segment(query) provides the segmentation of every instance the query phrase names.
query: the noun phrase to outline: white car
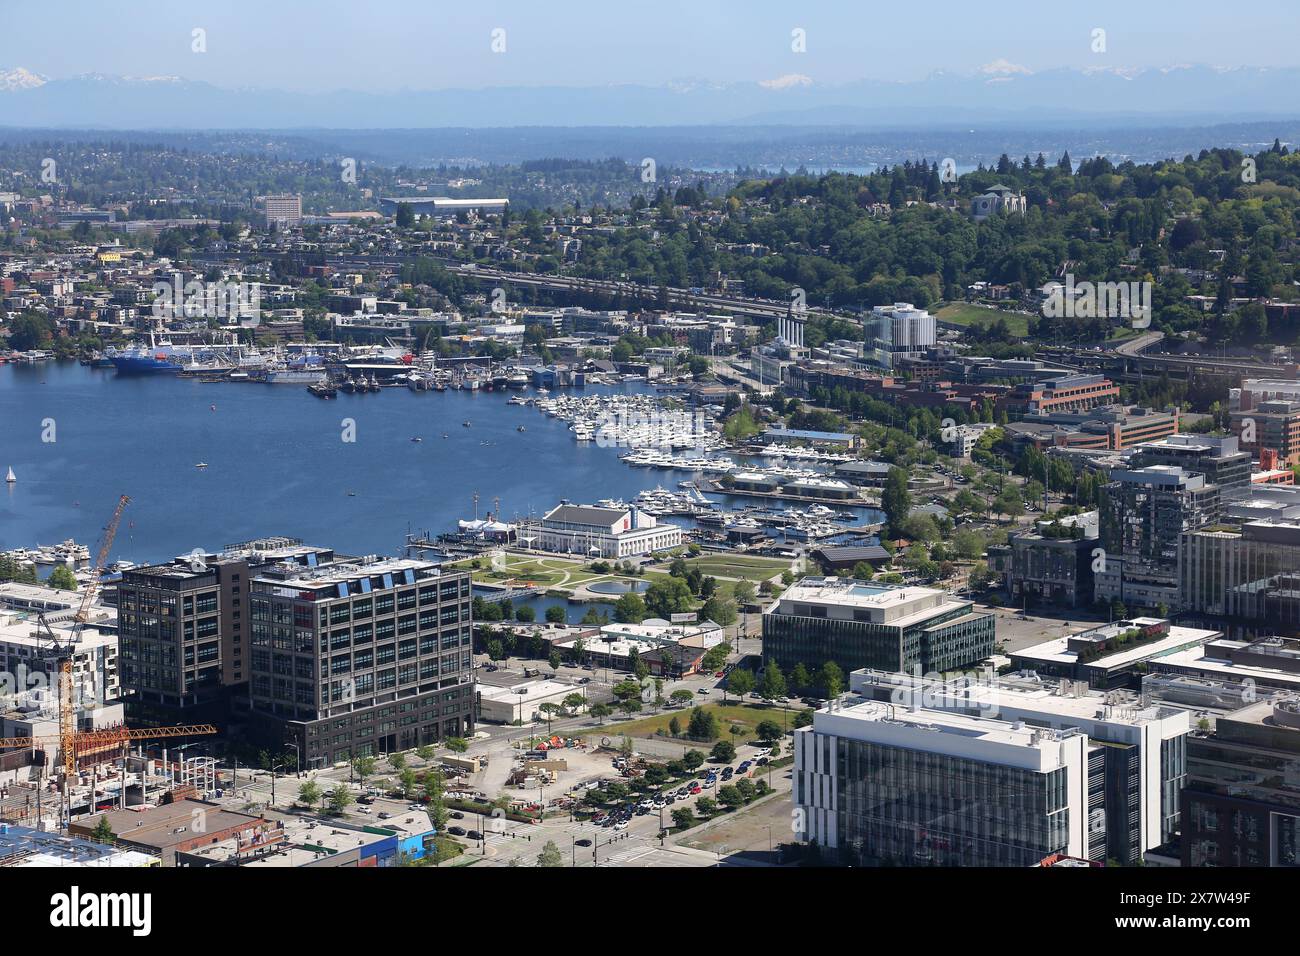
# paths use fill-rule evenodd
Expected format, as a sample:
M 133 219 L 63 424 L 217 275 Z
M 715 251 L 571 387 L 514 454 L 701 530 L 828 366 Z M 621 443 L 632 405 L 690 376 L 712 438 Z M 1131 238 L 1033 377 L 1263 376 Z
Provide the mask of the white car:
M 614 825 L 613 829 L 617 831 L 626 830 L 629 826 L 629 822 L 625 820 L 621 820 Z

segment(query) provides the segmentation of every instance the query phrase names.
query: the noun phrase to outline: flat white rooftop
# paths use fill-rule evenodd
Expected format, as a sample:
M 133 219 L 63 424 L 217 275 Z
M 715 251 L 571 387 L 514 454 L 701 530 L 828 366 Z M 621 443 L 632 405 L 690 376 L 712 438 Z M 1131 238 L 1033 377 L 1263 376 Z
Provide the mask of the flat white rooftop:
M 1300 691 L 1300 673 L 1233 662 L 1222 658 L 1207 656 L 1201 647 L 1195 647 L 1163 656 L 1159 662 L 1161 671 L 1204 675 L 1230 682 L 1240 682 L 1249 679 L 1258 684 Z
M 1220 635 L 1220 631 L 1200 629 L 1171 625 L 1168 635 L 1160 640 L 1117 651 L 1100 656 L 1089 663 L 1110 668 L 1123 666 L 1154 657 L 1162 657 L 1192 645 L 1199 645 Z M 1078 664 L 1079 652 L 1067 648 L 1070 636 L 1055 639 L 1014 652 L 1015 657 L 1062 664 Z M 1089 633 L 1085 631 L 1077 634 Z
M 823 709 L 814 715 L 813 732 L 908 749 L 937 753 L 1042 772 L 1057 769 L 1066 763 L 1062 740 L 1084 738 L 1081 734 L 1071 731 L 1058 731 L 992 718 L 981 717 L 940 710 L 910 710 L 906 707 L 861 699 L 858 703 L 849 701 L 836 709 Z

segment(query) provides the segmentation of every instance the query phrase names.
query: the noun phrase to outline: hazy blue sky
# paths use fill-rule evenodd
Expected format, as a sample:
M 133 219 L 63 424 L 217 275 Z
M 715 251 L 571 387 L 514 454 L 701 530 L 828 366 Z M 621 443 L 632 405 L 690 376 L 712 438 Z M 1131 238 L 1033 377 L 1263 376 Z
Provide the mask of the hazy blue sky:
M 1272 66 L 1299 65 L 1300 3 L 1290 0 L 1148 2 L 1096 0 L 1085 5 L 1037 0 L 962 2 L 711 0 L 375 0 L 45 0 L 0 0 L 0 68 L 22 67 L 57 78 L 88 72 L 137 75 L 176 75 L 226 86 L 253 86 L 300 90 L 378 90 L 517 85 L 662 84 L 678 80 L 761 81 L 797 74 L 828 85 L 861 78 L 915 80 L 937 70 L 970 73 L 999 60 L 1036 71 L 1056 67 L 1154 67 L 1184 64 Z M 207 31 L 207 53 L 191 52 L 191 31 L 198 26 Z M 791 52 L 791 30 L 807 30 L 807 53 Z M 506 29 L 506 53 L 490 52 L 491 30 Z M 1107 53 L 1090 50 L 1093 28 L 1106 29 Z

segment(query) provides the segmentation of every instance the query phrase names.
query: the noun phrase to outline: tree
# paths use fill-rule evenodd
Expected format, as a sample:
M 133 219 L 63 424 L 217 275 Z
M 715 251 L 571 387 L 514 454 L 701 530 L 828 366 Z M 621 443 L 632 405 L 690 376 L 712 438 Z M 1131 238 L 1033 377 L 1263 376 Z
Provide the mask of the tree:
M 603 725 L 604 719 L 612 714 L 612 709 L 608 704 L 602 703 L 593 704 L 589 709 L 589 713 L 597 718 L 599 723 Z
M 416 771 L 412 768 L 407 766 L 402 768 L 398 775 L 399 788 L 404 798 L 409 799 L 413 796 L 416 791 L 417 780 L 418 778 Z
M 724 627 L 734 624 L 737 618 L 737 610 L 736 603 L 732 600 L 722 598 L 715 594 L 707 599 L 700 612 L 700 616 L 703 620 L 711 621 Z
M 547 724 L 547 733 L 550 734 L 552 721 L 555 715 L 563 710 L 562 706 L 551 702 L 546 702 L 539 705 L 538 709 L 545 717 Z
M 797 662 L 788 680 L 791 687 L 796 693 L 801 693 L 807 689 L 810 685 L 812 680 L 811 676 L 802 661 Z
M 729 674 L 724 685 L 724 691 L 729 691 L 737 696 L 742 698 L 753 690 L 755 685 L 755 680 L 751 671 L 736 666 Z
M 759 692 L 764 699 L 771 700 L 786 696 L 787 692 L 786 680 L 778 664 L 774 660 L 768 662 L 764 669 L 762 678 L 759 684 Z
M 398 752 L 388 755 L 387 762 L 394 771 L 400 771 L 406 767 L 406 756 L 402 753 Z
M 116 837 L 108 818 L 107 813 L 99 818 L 91 834 L 91 840 L 96 843 L 107 845 L 114 845 Z
M 66 565 L 58 565 L 51 572 L 46 582 L 49 587 L 61 590 L 77 590 L 77 582 L 71 570 Z
M 706 759 L 705 755 L 700 750 L 690 749 L 682 756 L 682 762 L 689 771 L 693 772 L 703 765 Z
M 297 798 L 300 803 L 309 807 L 313 806 L 321 800 L 323 795 L 323 791 L 321 786 L 313 780 L 308 780 L 301 785 L 299 789 Z
M 566 612 L 564 607 L 556 605 L 547 608 L 545 615 L 546 621 L 553 624 L 564 623 L 566 620 Z
M 636 624 L 642 622 L 646 616 L 646 602 L 638 593 L 630 592 L 621 596 L 615 604 L 614 609 L 615 620 L 620 623 L 627 623 Z
M 758 724 L 755 729 L 756 734 L 760 740 L 768 743 L 780 739 L 783 735 L 782 727 L 775 721 L 769 719 L 765 719 Z
M 911 497 L 908 487 L 906 469 L 895 466 L 889 469 L 881 498 L 882 508 L 886 515 L 891 534 L 898 534 L 911 509 Z
M 548 840 L 539 854 L 537 858 L 537 866 L 542 867 L 552 868 L 563 866 L 563 859 L 561 854 L 554 841 Z
M 340 783 L 330 792 L 329 801 L 330 811 L 336 815 L 342 815 L 353 802 L 353 797 L 346 784 Z
M 571 714 L 577 714 L 586 703 L 586 698 L 581 694 L 575 692 L 567 695 L 563 700 L 563 704 L 566 710 Z
M 693 699 L 693 695 L 689 690 L 683 689 L 679 689 L 672 692 L 669 697 L 670 701 L 679 706 L 683 706 L 688 703 Z
M 711 750 L 710 756 L 714 761 L 722 763 L 728 763 L 736 757 L 736 747 L 729 741 L 723 740 L 717 742 Z
M 396 211 L 395 220 L 396 226 L 400 228 L 408 228 L 412 226 L 415 220 L 414 213 L 412 206 L 408 203 L 398 203 Z
M 536 617 L 535 609 L 530 606 L 524 605 L 515 609 L 514 615 L 517 622 L 526 623 L 530 623 L 534 621 Z
M 675 829 L 682 830 L 688 829 L 695 824 L 696 820 L 694 813 L 689 807 L 680 807 L 672 811 L 671 815 Z
M 710 816 L 717 810 L 717 803 L 713 798 L 707 797 L 701 797 L 697 799 L 695 806 L 697 810 L 705 816 Z
M 669 734 L 674 737 L 680 736 L 681 730 L 681 724 L 679 718 L 675 715 L 670 718 L 668 728 Z
M 449 737 L 444 742 L 445 746 L 454 753 L 465 753 L 468 748 L 468 743 L 463 737 Z
M 836 698 L 844 689 L 844 676 L 842 668 L 833 661 L 828 661 L 821 667 L 819 684 L 828 699 Z
M 733 810 L 743 806 L 745 801 L 737 786 L 733 784 L 729 784 L 719 788 L 718 795 L 719 802 L 725 807 Z
M 655 580 L 646 593 L 644 604 L 651 615 L 669 620 L 673 614 L 690 612 L 694 606 L 694 596 L 689 585 L 682 579 L 677 577 Z
M 376 759 L 372 756 L 367 755 L 355 757 L 352 762 L 352 769 L 360 785 L 364 787 L 367 779 L 374 774 L 376 767 Z
M 708 741 L 714 740 L 719 736 L 718 719 L 710 712 L 696 706 L 692 711 L 687 730 L 688 736 L 694 739 Z

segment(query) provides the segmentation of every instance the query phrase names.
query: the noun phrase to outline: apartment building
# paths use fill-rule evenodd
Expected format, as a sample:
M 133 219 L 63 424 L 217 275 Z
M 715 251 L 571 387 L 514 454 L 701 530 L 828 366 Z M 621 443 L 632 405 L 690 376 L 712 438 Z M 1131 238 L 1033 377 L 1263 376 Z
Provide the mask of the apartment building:
M 250 600 L 248 714 L 254 734 L 261 739 L 287 741 L 299 747 L 304 768 L 328 766 L 359 756 L 389 753 L 472 732 L 475 708 L 472 663 L 471 580 L 468 572 L 446 570 L 431 562 L 391 558 L 342 559 L 311 567 L 288 564 L 264 567 L 252 582 Z

